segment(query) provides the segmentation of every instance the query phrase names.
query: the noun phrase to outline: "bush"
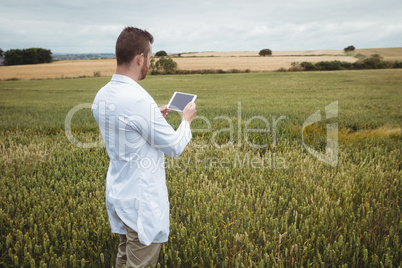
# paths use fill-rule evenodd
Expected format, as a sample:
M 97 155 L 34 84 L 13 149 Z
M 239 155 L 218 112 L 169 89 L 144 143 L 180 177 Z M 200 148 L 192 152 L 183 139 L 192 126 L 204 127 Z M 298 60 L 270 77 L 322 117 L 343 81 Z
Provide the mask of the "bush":
M 316 70 L 340 70 L 351 69 L 352 65 L 351 63 L 338 61 L 323 61 L 316 63 L 314 66 Z
M 395 61 L 393 65 L 393 68 L 402 68 L 402 61 Z
M 155 57 L 164 57 L 168 56 L 166 51 L 162 50 L 160 51 L 159 51 L 155 53 Z
M 374 54 L 370 56 L 370 57 L 363 60 L 355 63 L 354 66 L 357 69 L 377 69 L 392 68 L 393 66 L 391 62 L 383 61 L 383 59 L 380 55 L 376 54 Z
M 302 62 L 300 65 L 301 68 L 306 71 L 312 71 L 316 70 L 316 67 L 310 62 Z
M 156 69 L 159 73 L 160 72 L 167 74 L 171 74 L 175 72 L 177 68 L 177 63 L 173 61 L 173 59 L 169 57 L 161 57 L 155 64 Z
M 272 51 L 269 49 L 262 49 L 259 53 L 260 56 L 268 56 L 266 55 L 270 56 L 272 55 Z
M 351 46 L 349 46 L 345 48 L 344 49 L 345 52 L 351 52 L 355 50 L 355 48 L 352 44 Z
M 320 61 L 322 62 L 318 62 L 313 66 L 318 70 L 338 70 L 339 68 L 339 61 Z
M 300 62 L 302 63 L 295 62 L 291 63 L 292 67 L 289 68 L 288 71 L 319 71 L 342 70 L 369 69 L 374 69 L 397 68 L 402 68 L 402 62 L 395 61 L 395 62 L 388 61 L 384 61 L 382 57 L 378 54 L 374 54 L 367 58 L 361 59 L 354 63 L 338 61 L 323 61 L 315 63 L 307 62 Z
M 291 65 L 291 67 L 287 70 L 291 72 L 303 71 L 303 68 L 302 68 L 300 63 L 298 62 L 292 62 Z

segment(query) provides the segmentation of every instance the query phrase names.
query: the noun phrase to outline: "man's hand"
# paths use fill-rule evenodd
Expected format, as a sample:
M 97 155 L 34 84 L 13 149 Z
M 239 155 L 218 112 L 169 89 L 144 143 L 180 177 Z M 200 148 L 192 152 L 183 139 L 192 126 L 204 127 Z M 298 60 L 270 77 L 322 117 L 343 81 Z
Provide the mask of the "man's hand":
M 188 103 L 184 109 L 183 114 L 183 119 L 187 121 L 191 124 L 191 123 L 194 119 L 196 115 L 196 104 L 191 102 L 189 103 Z
M 169 112 L 173 111 L 169 109 L 168 109 L 166 105 L 162 105 L 164 106 L 159 107 L 160 111 L 162 114 L 164 118 L 166 118 Z

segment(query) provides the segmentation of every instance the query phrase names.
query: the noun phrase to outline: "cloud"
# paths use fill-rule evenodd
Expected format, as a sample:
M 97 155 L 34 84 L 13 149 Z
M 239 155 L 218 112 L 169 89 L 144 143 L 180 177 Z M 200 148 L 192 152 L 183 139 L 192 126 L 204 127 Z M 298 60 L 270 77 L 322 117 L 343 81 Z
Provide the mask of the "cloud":
M 402 46 L 397 37 L 402 35 L 402 22 L 398 11 L 402 9 L 402 2 L 394 0 L 378 1 L 369 0 L 361 1 L 345 1 L 296 0 L 268 1 L 264 0 L 234 1 L 223 0 L 219 1 L 140 1 L 136 0 L 98 1 L 92 0 L 84 1 L 46 0 L 32 1 L 22 0 L 18 1 L 4 0 L 0 14 L 0 45 L 1 49 L 37 47 L 49 48 L 54 52 L 76 53 L 103 52 L 113 52 L 116 38 L 122 29 L 128 25 L 146 29 L 155 36 L 154 51 L 163 50 L 170 52 L 211 51 L 232 51 L 257 50 L 268 48 L 275 50 L 342 49 L 349 44 L 358 47 L 391 47 Z

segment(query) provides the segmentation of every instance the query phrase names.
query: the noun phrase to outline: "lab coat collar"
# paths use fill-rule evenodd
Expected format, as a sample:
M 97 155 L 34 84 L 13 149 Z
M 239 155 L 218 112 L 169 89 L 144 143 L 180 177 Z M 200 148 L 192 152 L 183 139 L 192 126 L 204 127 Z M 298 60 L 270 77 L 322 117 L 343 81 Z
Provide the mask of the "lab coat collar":
M 114 74 L 112 77 L 111 81 L 117 82 L 126 83 L 130 84 L 134 86 L 138 86 L 138 83 L 136 82 L 131 78 L 127 76 L 118 74 Z

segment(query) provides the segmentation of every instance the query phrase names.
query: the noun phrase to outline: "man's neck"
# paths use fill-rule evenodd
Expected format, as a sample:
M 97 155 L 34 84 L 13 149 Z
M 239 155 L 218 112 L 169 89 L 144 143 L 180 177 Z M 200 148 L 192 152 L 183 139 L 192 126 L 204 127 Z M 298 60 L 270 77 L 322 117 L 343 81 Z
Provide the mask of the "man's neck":
M 132 70 L 128 67 L 124 66 L 117 66 L 116 70 L 116 74 L 123 75 L 128 77 L 132 79 L 136 82 L 138 82 L 140 76 L 138 72 Z

